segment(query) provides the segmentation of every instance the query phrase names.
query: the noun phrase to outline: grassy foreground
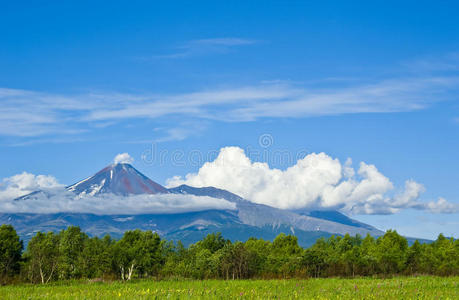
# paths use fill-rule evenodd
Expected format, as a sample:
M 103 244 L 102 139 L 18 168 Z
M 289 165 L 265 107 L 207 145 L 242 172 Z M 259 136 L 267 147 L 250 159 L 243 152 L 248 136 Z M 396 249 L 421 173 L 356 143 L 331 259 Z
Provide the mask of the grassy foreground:
M 388 279 L 373 279 L 369 278 L 351 279 L 334 279 L 284 280 L 245 280 L 225 281 L 221 280 L 189 281 L 156 281 L 148 280 L 127 282 L 106 282 L 108 283 L 83 281 L 69 282 L 61 282 L 45 285 L 16 285 L 0 287 L 0 299 L 145 299 L 192 299 L 196 298 L 213 299 L 226 299 L 230 298 L 249 299 L 459 299 L 459 277 L 449 277 L 445 278 L 426 276 L 424 277 L 404 277 Z

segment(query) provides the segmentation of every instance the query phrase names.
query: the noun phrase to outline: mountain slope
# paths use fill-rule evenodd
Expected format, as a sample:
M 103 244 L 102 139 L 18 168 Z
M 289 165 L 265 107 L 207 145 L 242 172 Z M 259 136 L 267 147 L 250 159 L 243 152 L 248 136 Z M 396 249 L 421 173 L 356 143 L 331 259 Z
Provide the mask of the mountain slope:
M 173 193 L 191 194 L 194 195 L 207 196 L 215 198 L 221 198 L 236 203 L 237 207 L 237 213 L 240 221 L 244 224 L 257 227 L 270 226 L 274 227 L 284 225 L 299 229 L 305 231 L 320 231 L 343 235 L 347 233 L 353 235 L 358 234 L 365 235 L 369 233 L 373 235 L 380 235 L 384 233 L 369 225 L 354 221 L 360 226 L 354 226 L 340 223 L 328 220 L 305 215 L 301 215 L 293 212 L 272 207 L 265 205 L 253 203 L 225 190 L 218 189 L 213 187 L 196 188 L 184 185 L 174 188 L 168 190 Z
M 279 233 L 294 234 L 298 237 L 299 244 L 304 247 L 308 247 L 314 243 L 317 238 L 331 236 L 331 233 L 319 231 L 309 232 L 293 228 L 286 225 L 256 227 L 240 223 L 235 215 L 228 211 L 214 211 L 193 212 L 182 214 L 164 215 L 110 215 L 102 216 L 91 214 L 62 213 L 54 214 L 0 214 L 0 224 L 12 224 L 26 244 L 37 231 L 52 231 L 57 232 L 70 226 L 78 226 L 91 236 L 103 236 L 107 234 L 117 239 L 121 237 L 125 231 L 137 229 L 156 231 L 166 240 L 180 241 L 187 246 L 200 240 L 209 233 L 220 232 L 227 238 L 233 241 L 244 241 L 251 237 L 262 238 L 266 240 L 273 240 Z
M 110 165 L 101 170 L 94 175 L 66 188 L 78 195 L 85 195 L 85 194 L 94 196 L 106 193 L 110 193 L 116 195 L 126 196 L 131 195 L 147 194 L 168 193 L 167 189 L 147 177 L 135 169 L 132 165 L 124 163 Z
M 338 223 L 351 226 L 357 227 L 361 227 L 370 230 L 376 229 L 374 227 L 369 225 L 350 218 L 342 213 L 338 211 L 332 210 L 315 210 L 311 211 L 305 210 L 294 210 L 292 211 L 298 214 L 317 218 L 327 220 Z

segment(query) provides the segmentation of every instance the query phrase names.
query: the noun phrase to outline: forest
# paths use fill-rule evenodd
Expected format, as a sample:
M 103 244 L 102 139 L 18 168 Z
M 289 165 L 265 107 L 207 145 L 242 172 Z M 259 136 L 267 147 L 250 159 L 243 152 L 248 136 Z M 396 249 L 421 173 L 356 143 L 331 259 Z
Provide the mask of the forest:
M 58 233 L 48 232 L 37 232 L 30 240 L 25 248 L 21 239 L 11 225 L 1 225 L 0 230 L 0 284 L 25 282 L 32 283 L 47 283 L 59 280 L 79 279 L 128 281 L 134 278 L 173 279 L 270 279 L 325 277 L 416 275 L 420 274 L 446 276 L 459 275 L 459 240 L 444 237 L 441 233 L 433 243 L 422 244 L 417 241 L 410 246 L 405 238 L 391 229 L 378 238 L 345 235 L 318 239 L 314 245 L 306 249 L 299 246 L 296 236 L 280 234 L 272 242 L 261 239 L 251 238 L 244 242 L 231 242 L 218 233 L 208 235 L 196 243 L 186 247 L 179 241 L 175 243 L 162 239 L 158 234 L 151 231 L 134 230 L 125 232 L 121 239 L 116 240 L 107 235 L 101 238 L 88 236 L 77 227 L 72 226 Z

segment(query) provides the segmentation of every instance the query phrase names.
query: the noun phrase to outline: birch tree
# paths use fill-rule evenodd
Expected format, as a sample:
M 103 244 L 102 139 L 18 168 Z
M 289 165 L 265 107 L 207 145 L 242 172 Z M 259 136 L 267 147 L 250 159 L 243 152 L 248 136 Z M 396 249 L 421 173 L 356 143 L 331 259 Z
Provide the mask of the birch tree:
M 27 263 L 27 268 L 29 280 L 33 282 L 41 282 L 42 284 L 47 283 L 54 277 L 56 277 L 59 257 L 59 236 L 51 232 L 46 233 L 38 232 L 29 242 L 25 256 Z

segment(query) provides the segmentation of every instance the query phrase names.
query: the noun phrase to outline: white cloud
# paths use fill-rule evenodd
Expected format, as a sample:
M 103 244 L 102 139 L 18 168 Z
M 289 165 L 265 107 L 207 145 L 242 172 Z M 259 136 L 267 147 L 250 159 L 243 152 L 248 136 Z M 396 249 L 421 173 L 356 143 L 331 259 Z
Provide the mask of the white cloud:
M 137 214 L 176 213 L 214 209 L 235 209 L 235 204 L 222 199 L 201 196 L 174 194 L 140 195 L 126 196 L 126 197 L 109 194 L 98 196 L 93 196 L 87 195 L 81 196 L 77 196 L 73 193 L 66 190 L 64 185 L 58 183 L 55 177 L 42 175 L 35 175 L 25 172 L 2 180 L 0 187 L 0 211 L 3 213 L 52 213 L 65 212 L 103 214 Z M 41 191 L 15 201 L 16 198 L 32 193 L 30 192 Z
M 343 114 L 400 112 L 424 109 L 437 101 L 448 99 L 451 94 L 459 85 L 459 77 L 452 76 L 436 77 L 420 77 L 391 79 L 365 84 L 353 82 L 325 90 L 317 86 L 302 86 L 297 84 L 282 82 L 266 82 L 251 86 L 238 86 L 230 88 L 220 88 L 180 94 L 167 94 L 163 95 L 151 94 L 91 93 L 75 95 L 61 95 L 22 90 L 0 88 L 0 135 L 7 136 L 31 137 L 53 134 L 80 134 L 88 131 L 101 130 L 101 127 L 114 125 L 124 120 L 141 119 L 157 119 L 168 116 L 178 116 L 185 121 L 217 120 L 231 122 L 253 121 L 262 118 L 297 118 Z M 184 136 L 183 132 L 177 133 L 172 129 L 171 135 L 180 138 Z
M 413 180 L 407 180 L 405 183 L 405 188 L 403 192 L 395 196 L 392 205 L 396 207 L 408 207 L 411 205 L 415 205 L 417 204 L 412 202 L 419 198 L 422 193 L 425 192 L 425 187 L 421 184 L 418 183 Z
M 56 213 L 60 212 L 83 213 L 87 213 L 103 215 L 118 214 L 150 214 L 177 213 L 215 209 L 224 209 L 235 210 L 235 204 L 225 200 L 202 196 L 174 194 L 141 195 L 125 196 L 119 196 L 111 194 L 107 194 L 99 196 L 78 196 L 64 189 L 54 190 L 36 194 L 28 198 L 17 201 L 0 201 L 0 208 L 2 212 L 19 213 Z
M 459 213 L 459 205 L 457 204 L 451 203 L 449 202 L 445 199 L 440 197 L 436 202 L 430 202 L 425 205 L 425 208 L 429 211 L 433 213 Z
M 187 174 L 184 179 L 177 175 L 166 182 L 169 187 L 184 184 L 198 187 L 211 186 L 228 190 L 256 203 L 264 204 L 284 209 L 317 208 L 339 209 L 350 213 L 361 214 L 393 214 L 404 208 L 425 209 L 437 212 L 448 212 L 448 208 L 453 208 L 454 204 L 447 203 L 428 204 L 417 201 L 424 189 L 422 185 L 412 180 L 406 181 L 404 190 L 392 197 L 388 196 L 394 189 L 392 182 L 372 165 L 361 162 L 357 171 L 352 168 L 350 159 L 343 166 L 338 159 L 334 159 L 324 153 L 313 153 L 300 160 L 293 166 L 285 170 L 270 168 L 267 163 L 251 162 L 242 149 L 237 147 L 227 147 L 221 149 L 219 155 L 214 161 L 205 163 L 197 173 Z
M 459 52 L 452 52 L 440 57 L 425 57 L 420 59 L 416 59 L 408 61 L 402 64 L 405 67 L 409 70 L 416 73 L 430 71 L 430 72 L 447 71 L 459 71 Z
M 161 136 L 153 140 L 157 142 L 182 141 L 183 140 L 190 136 L 194 136 L 198 135 L 207 128 L 208 125 L 206 121 L 200 121 L 198 122 L 183 122 L 175 125 L 177 127 L 168 128 L 164 128 L 158 127 L 153 130 Z
M 232 46 L 247 45 L 256 43 L 256 41 L 252 40 L 237 38 L 213 38 L 209 39 L 202 39 L 190 41 L 188 45 L 192 44 L 196 45 L 217 45 Z
M 134 160 L 128 153 L 121 153 L 117 155 L 116 155 L 113 162 L 114 162 L 114 164 L 122 163 L 131 164 L 135 161 Z
M 266 163 L 251 162 L 245 155 L 242 149 L 235 147 L 222 148 L 216 160 L 204 164 L 197 174 L 188 174 L 184 179 L 177 176 L 168 180 L 168 187 L 184 183 L 194 186 L 213 186 L 225 189 L 240 195 L 251 201 L 281 208 L 320 208 L 337 209 L 356 214 L 392 214 L 406 208 L 424 210 L 434 213 L 459 213 L 459 205 L 449 202 L 442 198 L 437 201 L 422 202 L 417 199 L 424 190 L 422 185 L 412 180 L 406 181 L 404 190 L 392 197 L 387 195 L 393 188 L 392 183 L 372 165 L 361 163 L 357 172 L 353 169 L 349 159 L 344 165 L 324 153 L 310 154 L 285 171 L 270 168 Z M 0 184 L 0 211 L 14 213 L 47 213 L 66 212 L 104 214 L 119 214 L 174 213 L 212 209 L 235 209 L 235 204 L 225 200 L 208 197 L 175 194 L 139 195 L 125 197 L 108 194 L 100 196 L 77 196 L 69 191 L 52 176 L 46 175 L 36 175 L 26 172 L 3 179 Z M 13 200 L 38 190 L 42 191 L 17 201 Z
M 25 172 L 3 179 L 0 183 L 0 201 L 14 199 L 21 196 L 25 195 L 37 190 L 44 189 L 50 189 L 59 188 L 64 185 L 59 184 L 56 178 L 52 176 L 48 175 L 36 175 Z
M 186 43 L 178 47 L 177 46 L 178 52 L 170 54 L 155 55 L 154 58 L 163 58 L 170 59 L 187 58 L 187 57 L 203 55 L 217 53 L 223 54 L 229 52 L 233 48 L 237 46 L 241 46 L 255 44 L 257 41 L 253 40 L 238 38 L 211 38 L 209 39 L 203 39 L 193 40 Z

